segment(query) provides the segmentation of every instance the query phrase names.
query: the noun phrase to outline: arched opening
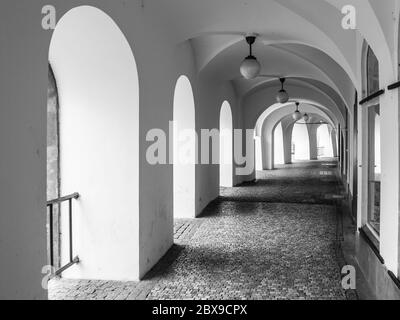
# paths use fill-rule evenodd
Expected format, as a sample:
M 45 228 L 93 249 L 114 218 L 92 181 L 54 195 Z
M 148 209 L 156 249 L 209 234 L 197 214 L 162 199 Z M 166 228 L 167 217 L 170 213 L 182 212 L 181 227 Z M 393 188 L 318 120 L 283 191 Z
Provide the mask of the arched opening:
M 70 219 L 68 205 L 61 204 L 60 221 L 60 260 L 62 265 L 66 265 L 70 260 L 70 245 L 72 245 L 74 256 L 79 256 L 80 263 L 72 266 L 63 273 L 64 277 L 72 278 L 110 280 L 137 280 L 139 275 L 139 85 L 136 64 L 131 48 L 123 33 L 111 18 L 99 9 L 89 6 L 81 6 L 68 11 L 59 21 L 54 31 L 49 50 L 49 60 L 57 80 L 58 99 L 52 89 L 52 77 L 49 83 L 49 104 L 54 110 L 54 103 L 59 103 L 60 114 L 58 122 L 50 118 L 48 122 L 50 140 L 54 142 L 55 129 L 59 138 L 57 144 L 51 143 L 52 148 L 56 147 L 59 158 L 59 190 L 48 197 L 66 196 L 77 192 L 81 195 L 78 201 L 72 200 L 72 218 Z M 48 174 L 48 186 L 54 186 L 54 175 Z M 71 225 L 73 232 L 69 232 Z
M 255 136 L 254 136 L 256 171 L 273 169 L 275 164 L 285 163 L 290 164 L 292 160 L 317 160 L 317 129 L 323 119 L 327 121 L 326 122 L 330 127 L 334 128 L 334 123 L 330 115 L 326 113 L 324 107 L 317 106 L 306 103 L 303 104 L 301 110 L 309 115 L 309 118 L 316 117 L 319 123 L 305 123 L 304 119 L 297 122 L 297 130 L 293 130 L 295 125 L 293 118 L 294 105 L 292 104 L 279 108 L 268 114 L 262 113 L 265 115 L 263 123 L 257 121 L 255 129 Z M 296 151 L 295 143 L 297 146 L 297 155 L 298 159 L 292 157 Z M 300 136 L 299 139 L 292 140 L 293 135 Z M 282 125 L 278 126 L 279 122 Z
M 299 161 L 310 160 L 310 149 L 309 134 L 307 128 L 308 127 L 304 124 L 296 123 L 293 128 L 292 139 L 292 150 L 293 160 L 295 161 Z
M 178 80 L 175 87 L 173 111 L 174 125 L 173 152 L 174 150 L 173 177 L 173 192 L 174 218 L 195 218 L 195 175 L 196 149 L 195 112 L 195 106 L 193 92 L 189 79 L 185 76 L 181 76 Z
M 282 122 L 278 122 L 280 123 L 275 127 L 274 132 L 274 164 L 276 165 L 280 165 L 284 164 L 284 152 L 283 137 Z
M 232 115 L 231 108 L 229 102 L 225 101 L 222 105 L 220 113 L 220 154 L 219 158 L 220 168 L 220 187 L 233 187 L 233 128 Z
M 317 132 L 317 142 L 318 154 L 318 158 L 331 158 L 334 156 L 332 142 L 332 138 L 327 124 L 323 124 L 318 127 Z

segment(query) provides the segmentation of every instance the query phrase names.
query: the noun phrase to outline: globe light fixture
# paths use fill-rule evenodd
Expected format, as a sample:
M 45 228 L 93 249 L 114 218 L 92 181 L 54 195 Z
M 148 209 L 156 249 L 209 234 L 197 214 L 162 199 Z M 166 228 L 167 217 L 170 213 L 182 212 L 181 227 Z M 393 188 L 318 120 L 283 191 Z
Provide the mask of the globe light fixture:
M 302 114 L 300 113 L 299 108 L 300 103 L 298 102 L 296 102 L 296 110 L 293 114 L 293 118 L 295 121 L 299 121 L 302 117 Z
M 283 103 L 287 103 L 289 100 L 289 95 L 285 89 L 284 90 L 284 86 L 285 78 L 281 78 L 280 80 L 281 84 L 281 89 L 278 93 L 276 97 L 277 102 L 283 104 Z
M 246 36 L 246 41 L 249 45 L 249 56 L 246 57 L 242 63 L 240 67 L 240 71 L 242 75 L 245 79 L 250 80 L 256 78 L 260 73 L 261 69 L 261 65 L 257 60 L 257 59 L 252 53 L 252 46 L 257 38 L 254 36 L 248 36 L 247 38 Z
M 309 118 L 310 118 L 308 114 L 306 112 L 303 116 L 303 120 L 306 122 L 308 122 Z

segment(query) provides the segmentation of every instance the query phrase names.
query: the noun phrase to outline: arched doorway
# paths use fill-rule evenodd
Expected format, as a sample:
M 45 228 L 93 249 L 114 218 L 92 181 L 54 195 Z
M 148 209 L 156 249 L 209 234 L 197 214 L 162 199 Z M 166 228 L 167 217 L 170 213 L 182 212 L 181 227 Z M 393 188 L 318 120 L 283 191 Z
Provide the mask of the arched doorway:
M 220 155 L 219 159 L 220 167 L 220 187 L 233 187 L 233 128 L 232 115 L 231 108 L 229 102 L 225 101 L 222 105 L 220 113 Z
M 332 138 L 327 124 L 323 124 L 318 127 L 317 132 L 317 142 L 318 154 L 318 158 L 331 158 L 334 156 L 332 142 Z
M 174 157 L 173 166 L 173 192 L 174 218 L 195 218 L 195 178 L 196 148 L 195 111 L 194 98 L 192 88 L 189 79 L 185 76 L 181 76 L 177 81 L 175 89 L 173 111 L 174 127 L 173 150 Z
M 296 123 L 293 128 L 292 139 L 292 148 L 293 160 L 295 161 L 299 161 L 310 160 L 310 148 L 309 135 L 307 127 L 305 124 L 297 123 Z
M 52 37 L 49 52 L 49 60 L 57 80 L 60 113 L 59 124 L 60 194 L 63 196 L 79 192 L 80 200 L 73 203 L 73 238 L 69 233 L 70 222 L 67 208 L 61 207 L 61 264 L 66 264 L 69 260 L 69 244 L 73 244 L 74 252 L 82 261 L 64 272 L 63 276 L 73 278 L 108 280 L 137 280 L 139 276 L 139 85 L 136 64 L 131 48 L 123 33 L 112 19 L 102 11 L 90 6 L 81 6 L 68 11 L 59 21 Z

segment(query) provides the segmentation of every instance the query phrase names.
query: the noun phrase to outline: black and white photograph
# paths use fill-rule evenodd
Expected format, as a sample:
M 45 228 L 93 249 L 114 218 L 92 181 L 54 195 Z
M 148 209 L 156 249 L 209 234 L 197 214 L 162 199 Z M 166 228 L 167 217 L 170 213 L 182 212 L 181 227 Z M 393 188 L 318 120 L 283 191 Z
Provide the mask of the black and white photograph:
M 236 317 L 255 316 L 255 308 L 274 301 L 313 301 L 400 300 L 400 0 L 0 0 L 0 300 L 75 304 L 89 300 L 138 305 L 146 318 L 198 318 L 203 316 Z

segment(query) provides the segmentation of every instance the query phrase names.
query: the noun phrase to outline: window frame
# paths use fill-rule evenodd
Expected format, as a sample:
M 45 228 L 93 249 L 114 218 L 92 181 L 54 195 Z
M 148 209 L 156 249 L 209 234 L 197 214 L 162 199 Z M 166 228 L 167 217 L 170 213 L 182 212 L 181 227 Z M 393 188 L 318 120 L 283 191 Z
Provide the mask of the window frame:
M 379 97 L 372 100 L 363 106 L 363 132 L 364 132 L 363 136 L 368 138 L 364 145 L 365 149 L 363 153 L 364 153 L 364 158 L 363 162 L 367 170 L 363 172 L 363 177 L 367 183 L 366 192 L 366 210 L 363 210 L 362 215 L 362 228 L 367 228 L 369 232 L 367 234 L 375 238 L 370 240 L 374 242 L 380 243 L 380 229 L 378 233 L 373 226 L 369 223 L 370 207 L 370 171 L 370 166 L 369 143 L 368 145 L 370 131 L 369 130 L 369 114 L 370 108 L 380 107 L 380 102 Z M 380 193 L 380 200 L 379 204 L 381 208 L 382 196 Z
M 362 121 L 362 129 L 357 131 L 362 132 L 362 136 L 365 140 L 362 144 L 362 163 L 364 168 L 362 172 L 362 181 L 367 182 L 366 187 L 362 192 L 366 205 L 361 207 L 361 228 L 367 231 L 366 234 L 374 244 L 377 244 L 377 248 L 379 251 L 380 235 L 380 229 L 378 233 L 369 222 L 370 212 L 370 154 L 369 156 L 370 147 L 368 142 L 368 138 L 370 133 L 369 128 L 369 114 L 370 108 L 375 108 L 376 106 L 380 106 L 380 98 L 379 96 L 372 99 L 361 106 L 362 114 L 361 113 Z M 376 92 L 370 88 L 371 82 L 371 77 L 374 77 L 378 79 L 378 91 L 380 86 L 379 79 L 379 62 L 377 59 L 375 54 L 370 46 L 365 41 L 363 46 L 362 63 L 362 96 L 365 98 Z M 370 74 L 371 68 L 370 69 L 371 61 L 371 57 L 375 58 L 377 65 L 377 73 L 373 76 Z M 382 196 L 380 194 L 380 206 Z

